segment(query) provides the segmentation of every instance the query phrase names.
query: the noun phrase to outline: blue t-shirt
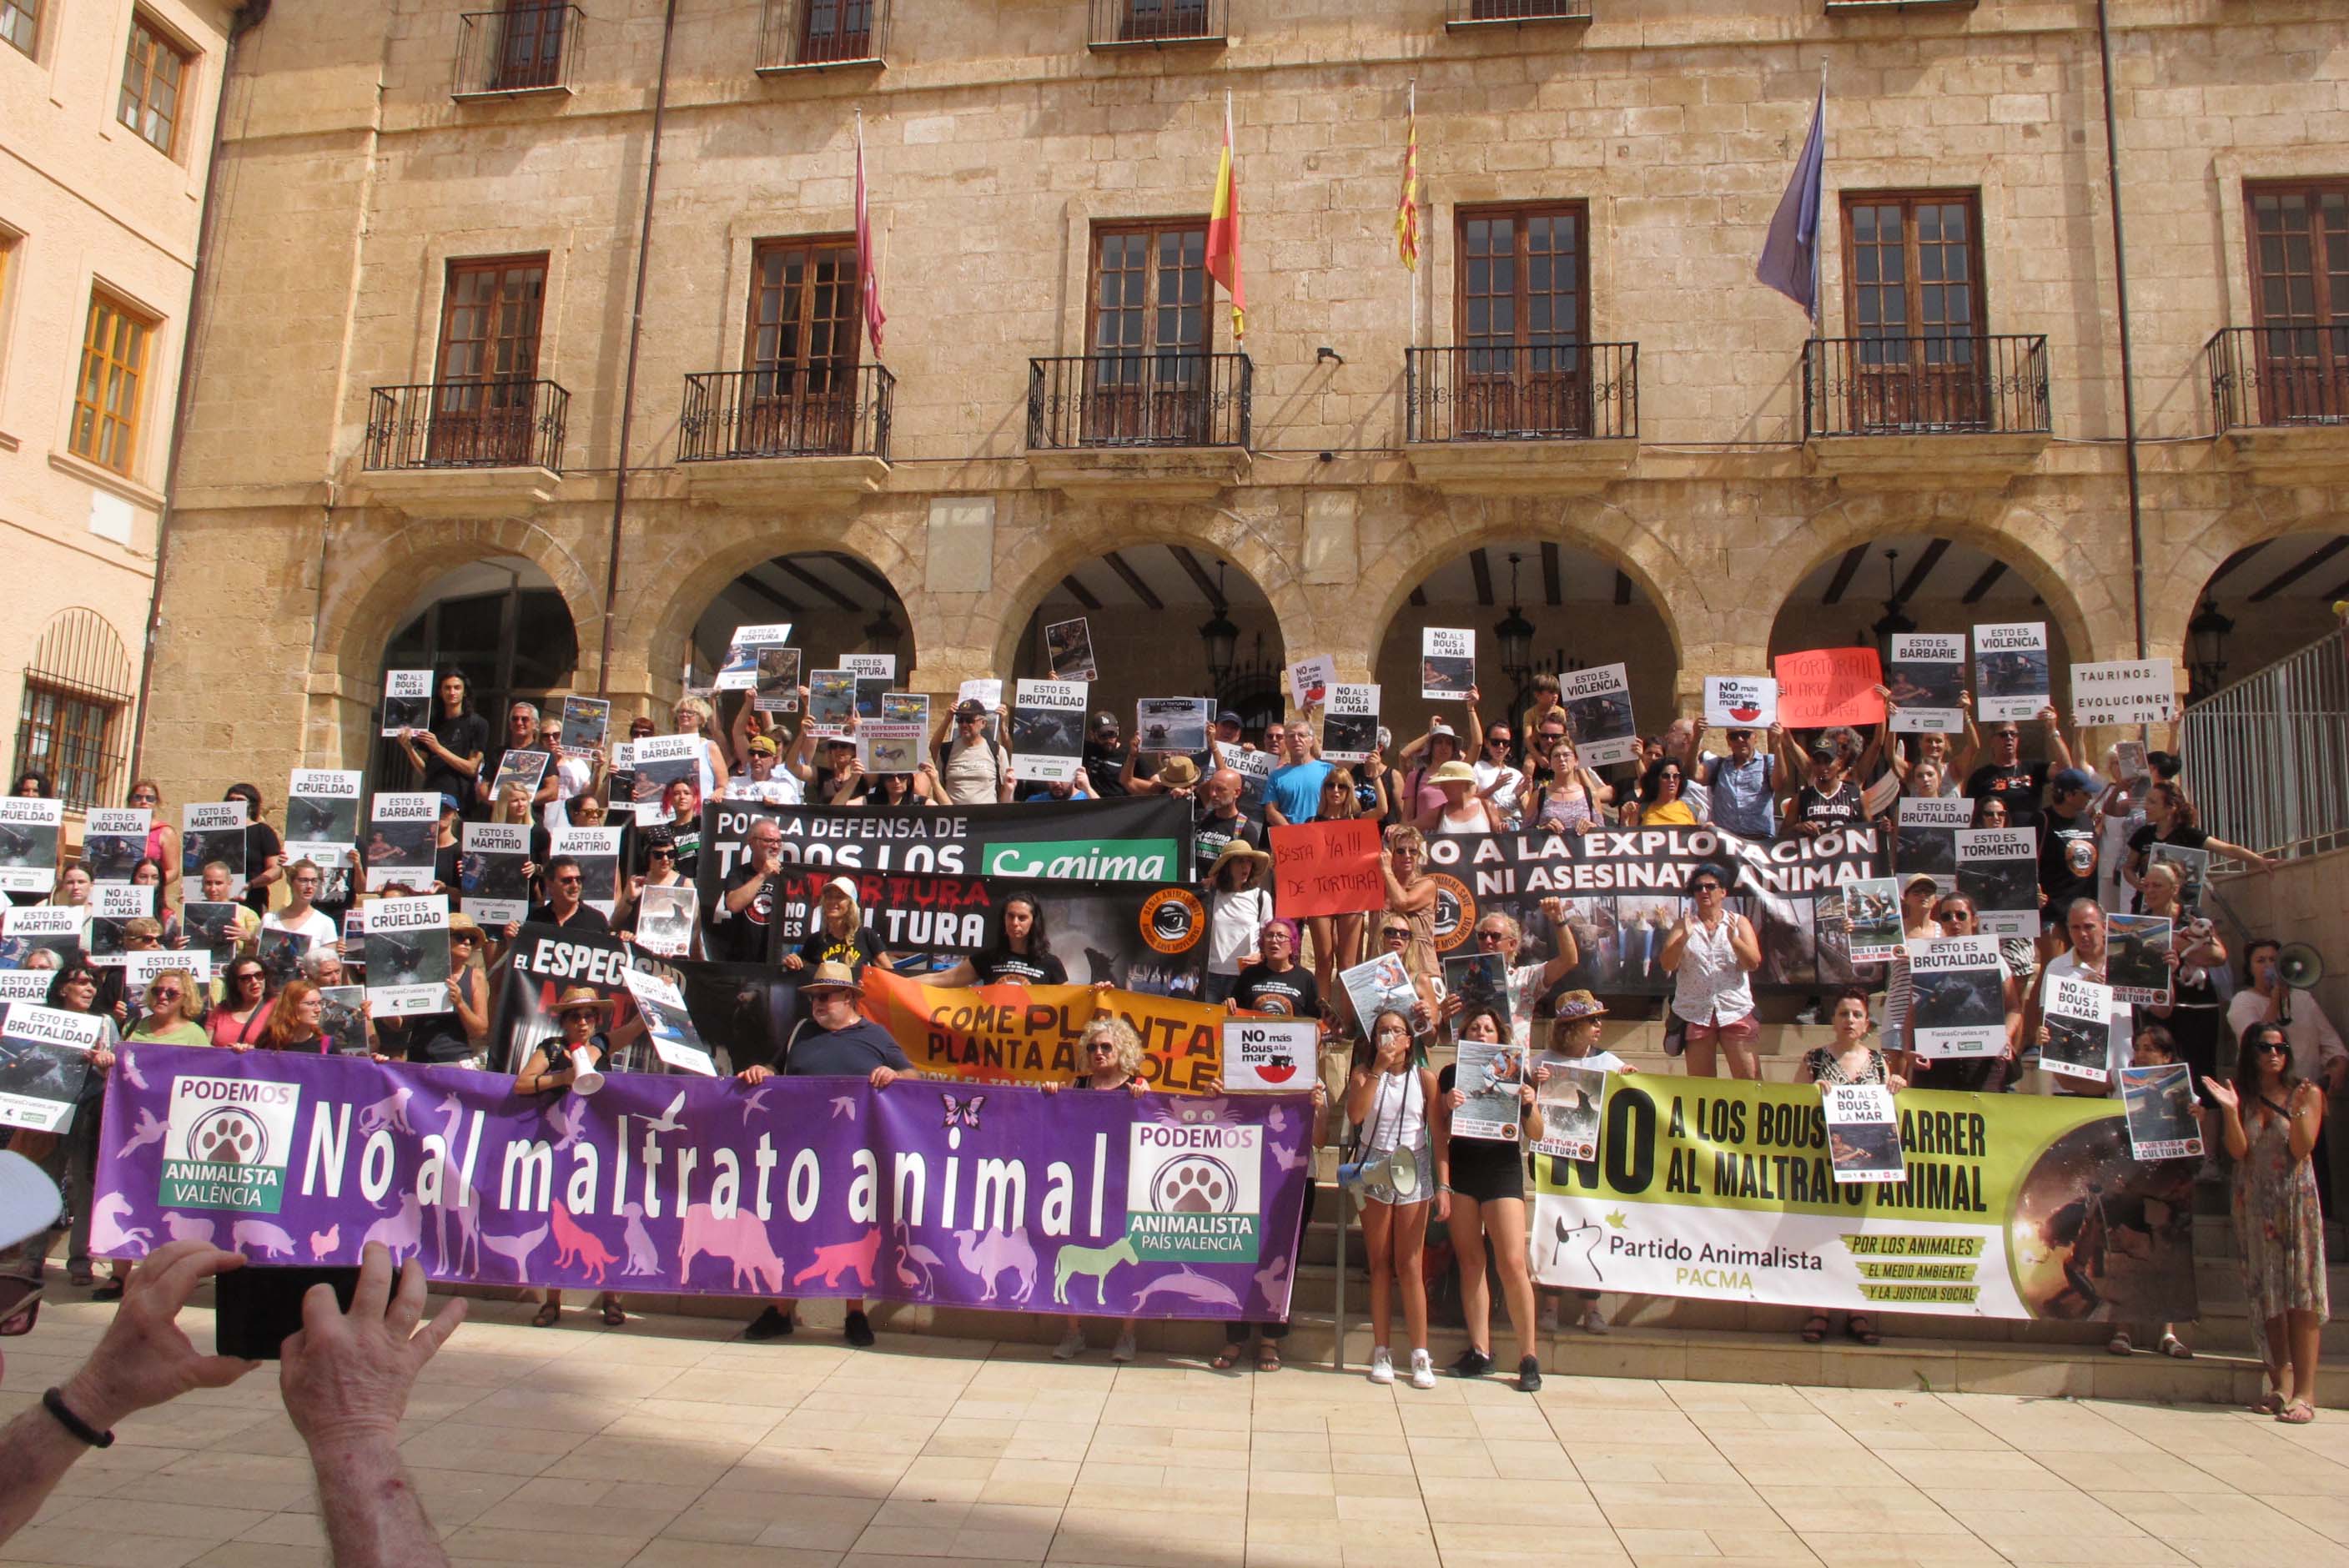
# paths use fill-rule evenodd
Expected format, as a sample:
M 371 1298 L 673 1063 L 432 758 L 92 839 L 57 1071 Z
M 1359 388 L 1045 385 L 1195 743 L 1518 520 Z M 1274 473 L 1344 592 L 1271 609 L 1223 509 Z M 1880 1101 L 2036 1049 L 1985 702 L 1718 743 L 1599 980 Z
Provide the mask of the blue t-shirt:
M 1270 775 L 1266 788 L 1266 799 L 1289 823 L 1303 823 L 1318 819 L 1322 786 L 1335 766 L 1324 760 L 1312 759 L 1275 769 Z

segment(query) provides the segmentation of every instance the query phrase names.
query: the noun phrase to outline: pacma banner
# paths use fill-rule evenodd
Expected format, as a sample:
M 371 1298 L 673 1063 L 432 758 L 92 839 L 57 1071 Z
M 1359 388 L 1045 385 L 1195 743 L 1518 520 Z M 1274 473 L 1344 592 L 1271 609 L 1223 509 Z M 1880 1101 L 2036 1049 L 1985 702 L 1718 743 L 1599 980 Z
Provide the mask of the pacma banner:
M 2194 1161 L 2135 1161 L 2119 1100 L 1902 1091 L 1895 1099 L 1899 1145 L 1897 1180 L 1837 1183 L 1832 1161 L 1859 1156 L 1826 1121 L 1816 1088 L 1619 1075 L 1607 1093 L 1597 1159 L 1584 1162 L 1537 1157 L 1532 1261 L 1541 1283 L 1580 1289 L 1844 1309 L 2121 1323 L 2185 1320 L 2196 1315 L 2191 1203 Z
M 1560 985 L 1609 994 L 1669 992 L 1672 978 L 1660 962 L 1671 925 L 1690 906 L 1684 883 L 1697 865 L 1715 861 L 1730 871 L 1732 906 L 1755 922 L 1764 955 L 1755 984 L 1809 989 L 1867 981 L 1850 959 L 1844 890 L 1878 872 L 1879 836 L 1868 828 L 1769 841 L 1744 840 L 1711 827 L 1659 827 L 1561 833 L 1430 836 L 1428 872 L 1437 883 L 1436 946 L 1466 952 L 1475 921 L 1496 908 L 1513 913 L 1526 932 L 1521 961 L 1544 961 L 1557 950 L 1550 921 L 1538 908 L 1545 898 L 1563 898 L 1578 949 L 1578 963 Z
M 354 1265 L 368 1242 L 421 1260 L 432 1278 L 470 1283 L 789 1297 L 854 1296 L 999 1308 L 1176 1318 L 1274 1318 L 1286 1314 L 1308 1167 L 1310 1106 L 1302 1095 L 1221 1100 L 960 1086 L 906 1078 L 877 1090 L 860 1079 L 772 1078 L 753 1088 L 735 1080 L 611 1075 L 599 1094 L 516 1098 L 504 1079 L 462 1069 L 387 1067 L 367 1060 L 137 1045 L 109 1078 L 106 1127 L 140 1129 L 102 1147 L 92 1243 L 108 1256 L 136 1257 L 171 1238 L 202 1237 L 262 1263 Z

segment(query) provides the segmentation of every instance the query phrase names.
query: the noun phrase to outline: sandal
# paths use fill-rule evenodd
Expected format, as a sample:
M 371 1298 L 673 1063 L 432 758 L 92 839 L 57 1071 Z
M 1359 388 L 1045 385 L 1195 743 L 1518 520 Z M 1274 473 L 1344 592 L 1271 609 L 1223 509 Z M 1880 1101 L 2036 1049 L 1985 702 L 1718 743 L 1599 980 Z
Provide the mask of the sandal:
M 2194 1355 L 2193 1350 L 2186 1345 L 2172 1332 L 2165 1331 L 2158 1343 L 2157 1349 L 2160 1354 L 2178 1359 L 2191 1359 Z
M 93 1293 L 91 1299 L 98 1302 L 119 1302 L 123 1299 L 126 1288 L 126 1277 L 118 1274 L 109 1278 L 107 1282 L 98 1286 Z
M 606 1296 L 602 1305 L 602 1320 L 605 1326 L 615 1327 L 625 1326 L 627 1320 L 621 1305 L 616 1297 Z
M 2108 1341 L 2106 1348 L 2109 1354 L 2120 1357 L 2127 1357 L 2133 1353 L 2134 1347 L 2129 1335 L 2125 1331 L 2116 1331 Z
M 1272 1343 L 1267 1342 L 1258 1348 L 1256 1365 L 1258 1373 L 1278 1373 L 1283 1367 L 1278 1348 Z
M 551 1301 L 542 1305 L 530 1320 L 531 1326 L 543 1328 L 554 1326 L 558 1321 L 561 1310 L 559 1303 Z
M 2270 1388 L 2247 1408 L 2251 1413 L 2273 1416 L 2280 1415 L 2284 1407 L 2285 1399 L 2281 1391 Z
M 2316 1418 L 2314 1408 L 2308 1400 L 2292 1399 L 2274 1418 L 2280 1422 L 2286 1424 L 2302 1425 L 2313 1423 Z
M 1810 1316 L 1800 1330 L 1800 1336 L 1803 1342 L 1815 1345 L 1822 1343 L 1829 1328 L 1829 1319 L 1826 1314 L 1819 1313 Z
M 1228 1346 L 1211 1361 L 1212 1369 L 1220 1372 L 1229 1372 L 1235 1369 L 1241 1358 L 1241 1346 Z
M 1846 1331 L 1848 1337 L 1858 1344 L 1870 1346 L 1879 1345 L 1882 1336 L 1867 1315 L 1854 1313 L 1847 1320 Z

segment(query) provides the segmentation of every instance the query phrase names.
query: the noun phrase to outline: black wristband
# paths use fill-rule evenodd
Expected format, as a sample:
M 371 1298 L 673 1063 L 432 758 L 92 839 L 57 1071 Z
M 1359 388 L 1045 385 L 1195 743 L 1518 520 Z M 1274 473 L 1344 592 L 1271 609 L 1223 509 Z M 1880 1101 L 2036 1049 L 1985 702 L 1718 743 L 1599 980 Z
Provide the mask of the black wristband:
M 113 1431 L 101 1431 L 88 1424 L 67 1406 L 59 1388 L 53 1387 L 47 1389 L 42 1397 L 42 1405 L 71 1435 L 90 1447 L 102 1449 L 111 1447 L 116 1440 Z

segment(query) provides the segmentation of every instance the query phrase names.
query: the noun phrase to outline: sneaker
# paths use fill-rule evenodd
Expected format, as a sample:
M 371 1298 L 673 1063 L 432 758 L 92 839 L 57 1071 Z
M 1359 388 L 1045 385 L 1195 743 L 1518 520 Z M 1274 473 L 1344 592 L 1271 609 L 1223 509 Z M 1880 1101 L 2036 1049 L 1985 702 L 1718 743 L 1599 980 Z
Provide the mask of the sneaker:
M 743 1337 L 750 1342 L 763 1342 L 788 1336 L 793 1331 L 793 1320 L 789 1313 L 770 1305 L 745 1328 Z
M 1587 1306 L 1580 1320 L 1580 1328 L 1585 1334 L 1592 1336 L 1605 1336 L 1610 1332 L 1610 1325 L 1595 1302 Z
M 1561 1326 L 1561 1312 L 1559 1299 L 1555 1295 L 1545 1291 L 1537 1309 L 1537 1326 L 1540 1331 L 1546 1333 L 1556 1333 Z
M 1517 1372 L 1517 1386 L 1520 1391 L 1530 1393 L 1538 1391 L 1542 1385 L 1542 1377 L 1538 1358 L 1533 1356 L 1526 1356 L 1520 1360 Z
M 1137 1348 L 1134 1332 L 1130 1327 L 1121 1333 L 1111 1353 L 1111 1359 L 1116 1363 L 1131 1363 L 1136 1359 Z
M 865 1313 L 861 1310 L 851 1310 L 845 1315 L 843 1328 L 844 1338 L 853 1346 L 868 1347 L 875 1344 L 875 1336 Z
M 1490 1372 L 1495 1365 L 1490 1356 L 1471 1346 L 1462 1353 L 1450 1368 L 1453 1375 L 1461 1377 L 1480 1377 Z
M 1412 1352 L 1410 1379 L 1413 1388 L 1431 1389 L 1436 1386 L 1435 1375 L 1430 1354 L 1426 1349 L 1415 1349 Z
M 1071 1329 L 1054 1348 L 1053 1355 L 1056 1359 L 1066 1361 L 1079 1357 L 1087 1347 L 1085 1337 L 1081 1330 Z
M 1392 1385 L 1396 1377 L 1389 1346 L 1380 1346 L 1374 1347 L 1368 1377 L 1371 1383 L 1381 1385 Z

